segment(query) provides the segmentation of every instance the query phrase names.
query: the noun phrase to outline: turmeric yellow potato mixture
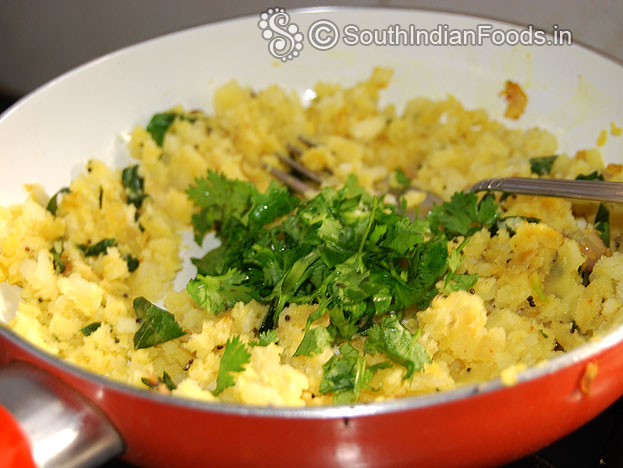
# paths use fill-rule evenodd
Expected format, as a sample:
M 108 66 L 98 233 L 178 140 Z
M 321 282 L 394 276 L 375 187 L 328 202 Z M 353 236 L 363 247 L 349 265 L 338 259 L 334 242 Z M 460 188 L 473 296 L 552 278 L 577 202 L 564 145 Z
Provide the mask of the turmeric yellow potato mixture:
M 23 204 L 0 209 L 0 280 L 21 287 L 21 304 L 7 327 L 50 353 L 94 372 L 143 389 L 204 400 L 280 406 L 348 404 L 424 394 L 509 375 L 595 339 L 623 321 L 622 209 L 614 205 L 508 194 L 475 195 L 461 192 L 480 179 L 496 176 L 583 178 L 623 181 L 622 166 L 604 166 L 598 149 L 580 150 L 574 155 L 559 154 L 555 137 L 542 129 L 512 130 L 489 118 L 485 110 L 467 110 L 453 97 L 440 101 L 412 98 L 399 113 L 393 105 L 379 108 L 379 92 L 389 84 L 392 71 L 378 68 L 368 80 L 346 89 L 331 83 L 316 84 L 316 96 L 307 107 L 296 94 L 274 86 L 256 92 L 233 81 L 216 90 L 213 114 L 177 108 L 154 115 L 148 125 L 133 130 L 128 150 L 137 163 L 119 171 L 92 159 L 82 174 L 51 198 L 36 186 L 29 186 L 31 196 Z M 287 156 L 322 175 L 324 183 L 306 197 L 295 195 L 273 180 L 266 167 L 287 170 L 277 155 Z M 192 230 L 205 255 L 193 260 L 198 272 L 180 292 L 172 284 L 182 264 L 182 232 Z M 444 199 L 427 214 L 418 209 L 425 189 Z M 212 249 L 204 239 L 214 234 L 221 245 Z

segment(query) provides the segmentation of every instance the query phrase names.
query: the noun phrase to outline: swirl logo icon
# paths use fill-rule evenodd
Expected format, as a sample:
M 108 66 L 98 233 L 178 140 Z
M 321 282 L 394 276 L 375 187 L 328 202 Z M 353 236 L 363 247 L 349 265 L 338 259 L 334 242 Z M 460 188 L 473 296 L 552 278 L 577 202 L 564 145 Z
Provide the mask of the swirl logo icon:
M 298 56 L 303 48 L 303 35 L 296 24 L 290 24 L 290 17 L 284 8 L 270 8 L 260 14 L 260 19 L 258 23 L 258 27 L 262 32 L 262 37 L 268 41 L 268 49 L 270 54 L 274 57 L 284 62 L 291 60 Z

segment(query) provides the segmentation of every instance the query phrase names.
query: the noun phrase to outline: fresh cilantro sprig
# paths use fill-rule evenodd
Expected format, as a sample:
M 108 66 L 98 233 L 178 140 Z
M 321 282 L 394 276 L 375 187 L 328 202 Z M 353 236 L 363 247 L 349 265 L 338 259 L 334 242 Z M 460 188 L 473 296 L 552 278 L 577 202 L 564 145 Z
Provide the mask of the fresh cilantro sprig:
M 253 290 L 246 282 L 247 276 L 240 272 L 235 270 L 231 270 L 223 275 L 217 276 L 206 276 L 198 274 L 196 278 L 190 280 L 187 285 L 187 291 L 192 298 L 200 305 L 204 308 L 212 311 L 216 314 L 232 307 L 238 302 L 243 302 L 247 303 L 256 296 Z
M 477 283 L 478 276 L 474 274 L 457 274 L 456 272 L 462 261 L 462 258 L 460 252 L 470 239 L 466 238 L 457 248 L 452 249 L 448 258 L 448 272 L 446 275 L 444 283 L 444 292 L 449 293 L 460 290 L 465 290 L 469 289 Z
M 367 389 L 372 390 L 369 384 L 377 370 L 391 367 L 391 363 L 384 361 L 372 366 L 368 366 L 364 357 L 349 342 L 342 344 L 339 350 L 339 355 L 332 356 L 323 366 L 323 374 L 319 389 L 320 393 L 333 393 L 333 402 L 336 404 L 348 404 L 356 402 L 358 400 L 362 390 Z
M 309 356 L 320 353 L 324 348 L 332 343 L 333 339 L 331 335 L 327 329 L 323 327 L 317 327 L 307 331 L 293 356 Z
M 270 344 L 278 342 L 277 331 L 276 329 L 271 329 L 260 333 L 257 341 L 253 341 L 248 344 L 251 346 L 258 346 L 265 347 Z
M 396 363 L 402 366 L 406 369 L 404 379 L 411 378 L 416 370 L 421 371 L 431 360 L 425 349 L 418 341 L 418 333 L 414 334 L 409 331 L 405 326 L 401 324 L 396 315 L 389 315 L 383 317 L 380 323 L 375 324 L 370 330 L 368 338 L 366 342 L 366 350 L 370 351 L 373 350 L 384 354 Z
M 428 220 L 431 226 L 432 232 L 442 232 L 450 239 L 460 236 L 469 236 L 481 229 L 491 227 L 498 217 L 498 207 L 492 195 L 487 194 L 479 202 L 475 193 L 469 193 L 457 192 L 452 197 L 450 202 L 445 202 L 441 205 L 434 206 L 428 216 Z
M 194 185 L 190 186 L 187 191 L 188 196 L 201 211 L 192 216 L 196 243 L 201 244 L 206 233 L 212 229 L 217 230 L 221 234 L 221 240 L 230 244 L 242 241 L 249 241 L 263 226 L 292 211 L 298 204 L 298 199 L 289 194 L 286 188 L 279 186 L 276 182 L 272 182 L 265 194 L 261 194 L 251 183 L 235 180 L 231 180 L 213 171 L 209 171 L 206 178 L 197 178 Z
M 227 341 L 220 362 L 217 377 L 217 386 L 213 393 L 216 396 L 223 392 L 228 387 L 234 386 L 235 382 L 232 372 L 242 372 L 247 364 L 250 360 L 250 354 L 243 342 L 241 342 L 239 336 L 235 336 Z

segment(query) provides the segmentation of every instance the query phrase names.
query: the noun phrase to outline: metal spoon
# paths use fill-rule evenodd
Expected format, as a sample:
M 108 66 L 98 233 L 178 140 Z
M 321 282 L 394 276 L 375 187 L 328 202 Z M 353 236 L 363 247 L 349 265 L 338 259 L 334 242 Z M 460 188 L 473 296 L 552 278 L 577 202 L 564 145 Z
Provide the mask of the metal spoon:
M 467 189 L 468 192 L 489 191 L 496 191 L 508 193 L 535 195 L 618 203 L 623 203 L 623 182 L 612 182 L 593 180 L 508 177 L 504 178 L 494 178 L 481 180 Z M 296 192 L 301 193 L 315 192 L 315 188 L 298 178 L 272 167 L 265 165 L 264 168 L 276 178 Z M 305 167 L 291 158 L 281 155 L 277 155 L 281 161 L 303 177 L 316 184 L 320 184 L 322 180 L 321 176 Z M 427 212 L 435 204 L 439 204 L 443 202 L 441 198 L 430 192 L 414 186 L 413 188 L 426 193 L 426 198 L 420 206 L 421 211 Z
M 623 183 L 593 180 L 554 179 L 548 178 L 531 178 L 509 177 L 507 178 L 493 178 L 480 181 L 470 187 L 468 191 L 472 192 L 485 191 L 498 191 L 508 193 L 536 195 L 618 203 L 623 203 Z

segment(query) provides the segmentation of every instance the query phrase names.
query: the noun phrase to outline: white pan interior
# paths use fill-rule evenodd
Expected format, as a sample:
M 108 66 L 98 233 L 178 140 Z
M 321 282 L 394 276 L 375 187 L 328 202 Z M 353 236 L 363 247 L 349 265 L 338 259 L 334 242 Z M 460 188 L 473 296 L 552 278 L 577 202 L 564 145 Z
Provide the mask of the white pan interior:
M 189 108 L 210 109 L 214 90 L 232 78 L 258 89 L 274 83 L 308 97 L 308 91 L 319 80 L 350 84 L 367 78 L 374 66 L 389 66 L 395 69 L 394 77 L 382 100 L 400 105 L 410 98 L 420 96 L 441 98 L 451 93 L 469 108 L 481 107 L 508 126 L 527 128 L 536 126 L 550 130 L 559 140 L 559 151 L 573 154 L 580 149 L 594 147 L 600 130 L 609 129 L 611 122 L 623 125 L 622 66 L 580 46 L 496 46 L 486 42 L 479 46 L 414 46 L 410 47 L 338 45 L 330 51 L 316 51 L 306 41 L 300 56 L 284 64 L 271 57 L 257 25 L 259 17 L 249 17 L 196 28 L 147 42 L 96 60 L 49 83 L 18 103 L 0 118 L 0 203 L 6 205 L 22 201 L 27 196 L 22 184 L 38 182 L 51 195 L 83 169 L 87 159 L 96 158 L 116 167 L 126 166 L 130 160 L 125 149 L 128 132 L 138 124 L 145 125 L 152 114 L 179 104 Z M 291 20 L 304 33 L 315 20 L 329 19 L 340 28 L 354 23 L 361 28 L 385 28 L 396 23 L 405 28 L 412 24 L 421 29 L 434 29 L 444 24 L 457 29 L 477 28 L 479 24 L 491 24 L 493 28 L 504 30 L 520 27 L 467 16 L 406 10 L 360 9 L 312 9 L 289 12 Z M 505 103 L 498 95 L 508 78 L 520 83 L 529 97 L 528 107 L 517 123 L 503 118 Z M 8 320 L 15 311 L 20 289 L 4 284 L 0 286 L 0 320 Z M 610 136 L 602 151 L 605 162 L 623 162 L 623 139 Z M 176 283 L 176 289 L 181 289 L 194 270 L 187 261 Z M 193 247 L 192 237 L 188 235 L 184 238 L 186 246 Z

